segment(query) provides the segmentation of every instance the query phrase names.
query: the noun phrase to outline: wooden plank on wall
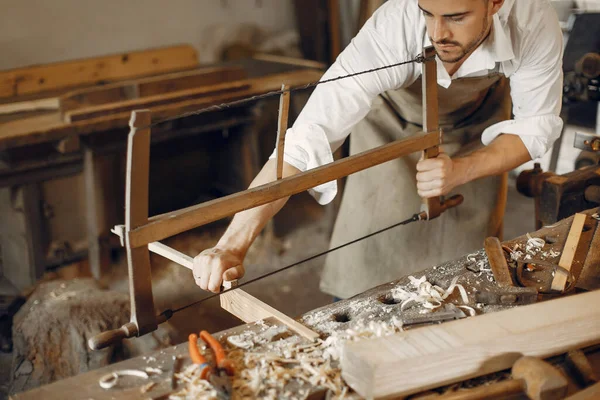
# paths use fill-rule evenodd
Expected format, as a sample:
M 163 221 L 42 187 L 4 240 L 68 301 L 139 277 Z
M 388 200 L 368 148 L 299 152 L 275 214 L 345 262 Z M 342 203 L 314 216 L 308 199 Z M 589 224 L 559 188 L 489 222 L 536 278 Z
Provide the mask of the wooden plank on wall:
M 86 107 L 102 105 L 113 102 L 117 102 L 135 98 L 139 98 L 196 88 L 209 85 L 214 85 L 244 79 L 247 75 L 244 69 L 239 66 L 231 66 L 227 67 L 213 67 L 190 71 L 180 72 L 122 82 L 77 90 L 67 93 L 60 97 L 60 109 L 63 114 L 67 112 Z
M 382 398 L 408 395 L 509 368 L 520 356 L 548 357 L 563 353 L 573 349 L 585 347 L 600 343 L 600 309 L 594 305 L 600 303 L 600 291 L 594 291 L 507 310 L 434 326 L 420 328 L 386 337 L 345 344 L 342 351 L 342 375 L 346 382 L 364 398 Z
M 98 57 L 13 69 L 0 72 L 0 98 L 20 96 L 76 86 L 81 85 L 90 85 L 102 82 L 128 79 L 138 76 L 157 74 L 192 68 L 198 66 L 198 58 L 195 49 L 188 44 L 169 47 L 124 53 Z

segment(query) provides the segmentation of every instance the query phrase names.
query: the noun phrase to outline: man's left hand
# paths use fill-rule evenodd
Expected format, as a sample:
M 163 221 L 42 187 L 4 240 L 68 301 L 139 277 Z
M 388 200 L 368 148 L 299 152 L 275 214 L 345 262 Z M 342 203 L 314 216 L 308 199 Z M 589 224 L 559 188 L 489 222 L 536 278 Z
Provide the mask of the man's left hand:
M 447 154 L 440 150 L 438 157 L 430 159 L 421 159 L 417 165 L 417 184 L 418 194 L 423 198 L 430 198 L 445 195 L 452 191 L 457 186 L 461 184 L 460 179 L 460 173 L 458 173 L 457 163 L 450 158 Z

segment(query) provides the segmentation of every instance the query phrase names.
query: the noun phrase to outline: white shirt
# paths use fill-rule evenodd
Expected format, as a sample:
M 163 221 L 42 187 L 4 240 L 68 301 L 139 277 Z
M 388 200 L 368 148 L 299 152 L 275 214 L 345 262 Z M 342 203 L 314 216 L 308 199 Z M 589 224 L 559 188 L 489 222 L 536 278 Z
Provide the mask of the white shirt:
M 521 138 L 533 159 L 543 156 L 559 136 L 562 128 L 562 121 L 559 117 L 562 101 L 562 35 L 556 14 L 548 0 L 506 0 L 499 12 L 493 18 L 491 34 L 464 62 L 454 76 L 450 77 L 441 61 L 437 58 L 438 84 L 447 89 L 456 78 L 485 75 L 498 65 L 500 72 L 510 79 L 514 118 L 491 126 L 482 133 L 482 141 L 485 146 L 500 134 L 515 134 Z M 353 128 L 369 111 L 373 100 L 384 91 L 410 86 L 421 74 L 421 64 L 412 63 L 406 65 L 320 85 L 315 90 L 291 129 L 286 132 L 284 160 L 302 172 L 334 161 L 332 154 L 342 144 Z M 321 80 L 333 78 L 413 59 L 430 43 L 426 30 L 425 20 L 416 0 L 389 0 L 378 10 L 324 75 Z M 337 194 L 337 183 L 333 181 L 309 190 L 319 203 L 327 205 Z

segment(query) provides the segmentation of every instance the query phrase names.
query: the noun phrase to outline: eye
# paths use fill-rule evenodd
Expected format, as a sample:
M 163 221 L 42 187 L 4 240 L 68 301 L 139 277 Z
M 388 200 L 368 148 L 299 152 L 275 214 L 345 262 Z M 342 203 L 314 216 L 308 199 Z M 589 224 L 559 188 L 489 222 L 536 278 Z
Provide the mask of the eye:
M 452 17 L 450 18 L 452 22 L 463 22 L 464 20 L 464 16 L 459 16 L 457 17 Z

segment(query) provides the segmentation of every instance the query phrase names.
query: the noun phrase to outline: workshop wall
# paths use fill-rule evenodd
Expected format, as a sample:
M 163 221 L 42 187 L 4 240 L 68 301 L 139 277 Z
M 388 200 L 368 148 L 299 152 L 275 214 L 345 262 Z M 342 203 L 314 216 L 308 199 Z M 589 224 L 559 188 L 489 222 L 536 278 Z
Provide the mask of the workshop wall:
M 292 0 L 176 0 L 172 1 L 152 0 L 132 0 L 124 1 L 114 0 L 92 1 L 70 0 L 51 1 L 39 0 L 21 0 L 17 1 L 5 1 L 0 16 L 0 48 L 2 52 L 0 59 L 0 70 L 20 67 L 29 65 L 67 60 L 183 43 L 191 44 L 198 48 L 200 61 L 210 62 L 213 51 L 210 47 L 212 40 L 204 40 L 208 34 L 214 35 L 215 29 L 230 26 L 232 30 L 241 25 L 254 25 L 268 32 L 286 31 L 296 28 Z

